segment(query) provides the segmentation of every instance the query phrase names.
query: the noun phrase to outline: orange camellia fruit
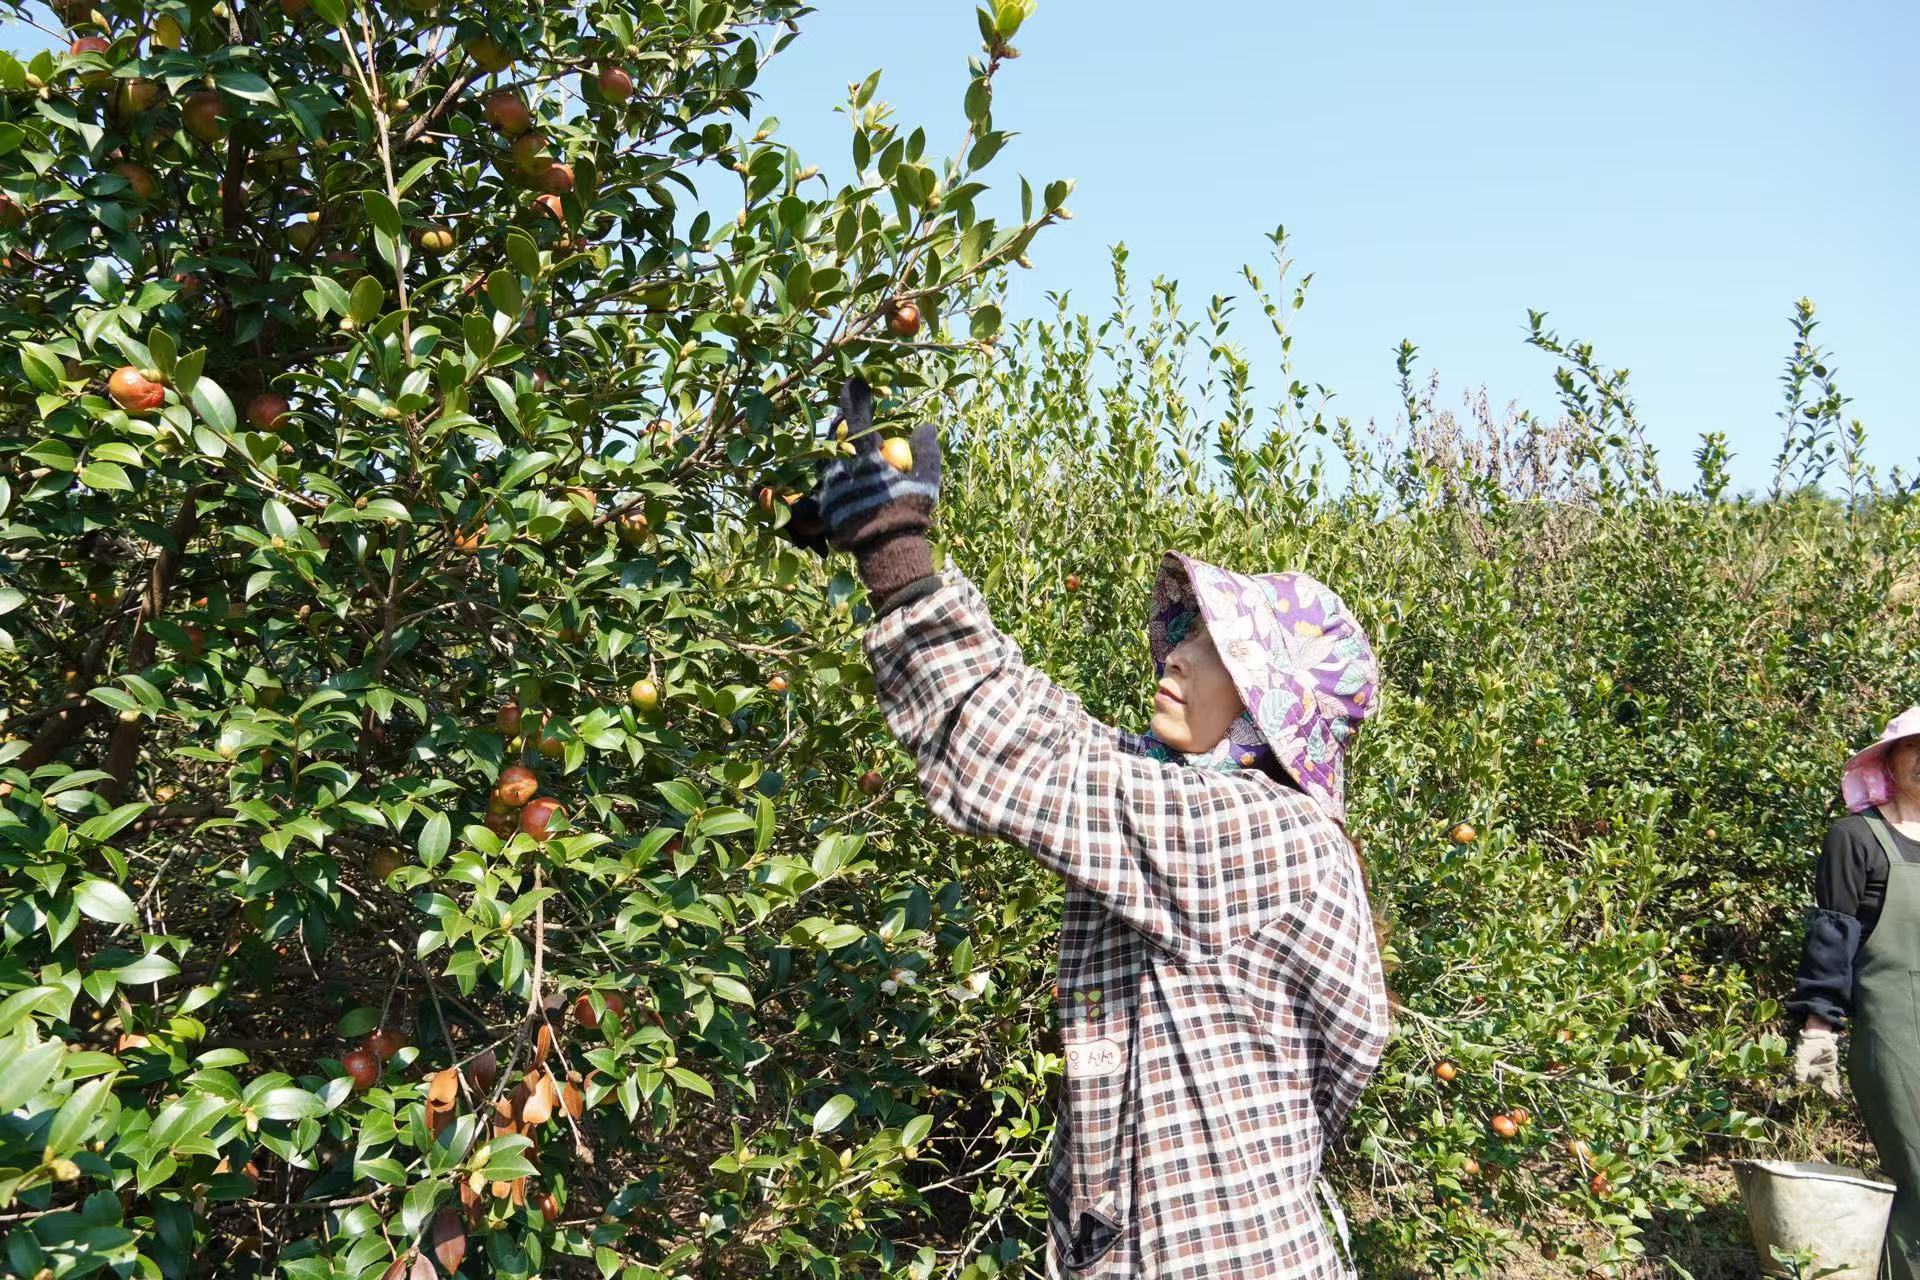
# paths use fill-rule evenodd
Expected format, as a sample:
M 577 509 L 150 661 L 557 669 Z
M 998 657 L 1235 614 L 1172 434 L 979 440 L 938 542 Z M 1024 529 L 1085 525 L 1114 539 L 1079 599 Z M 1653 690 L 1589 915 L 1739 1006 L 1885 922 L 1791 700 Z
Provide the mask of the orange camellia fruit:
M 1470 1177 L 1477 1176 L 1482 1169 L 1476 1158 L 1468 1157 L 1461 1166 L 1461 1171 L 1464 1176 Z
M 583 993 L 574 1001 L 573 1012 L 576 1020 L 584 1027 L 591 1029 L 597 1028 L 599 1015 L 595 1012 L 589 994 Z M 602 1001 L 606 1010 L 617 1016 L 624 1015 L 626 1003 L 622 995 L 616 992 L 602 993 Z
M 263 392 L 250 399 L 247 408 L 248 421 L 256 430 L 267 432 L 275 431 L 282 425 L 290 409 L 290 404 L 285 396 L 272 392 Z
M 1477 829 L 1469 823 L 1462 822 L 1455 825 L 1449 832 L 1449 838 L 1455 845 L 1464 845 L 1472 843 L 1477 839 Z
M 642 678 L 633 683 L 629 691 L 630 702 L 641 711 L 651 711 L 659 705 L 661 695 L 658 686 L 650 679 Z
M 1442 1060 L 1434 1066 L 1434 1075 L 1443 1082 L 1451 1082 L 1457 1077 L 1457 1067 L 1451 1060 Z
M 1595 1173 L 1589 1182 L 1589 1189 L 1594 1197 L 1603 1199 L 1608 1196 L 1610 1189 L 1610 1184 L 1604 1173 Z
M 537 170 L 534 176 L 534 185 L 540 190 L 548 195 L 557 196 L 571 192 L 574 184 L 574 171 L 570 165 L 555 161 Z
M 767 682 L 767 688 L 776 693 L 784 693 L 788 687 L 788 681 L 784 675 L 776 673 Z
M 1065 583 L 1066 589 L 1070 592 L 1077 592 L 1081 585 L 1081 579 L 1079 575 L 1075 573 L 1070 573 L 1066 576 Z
M 112 165 L 112 171 L 126 181 L 131 192 L 137 199 L 148 202 L 156 201 L 161 193 L 160 179 L 147 166 L 128 160 L 122 160 Z
M 1517 1125 L 1525 1125 L 1530 1122 L 1531 1117 L 1529 1112 L 1524 1106 L 1515 1106 L 1509 1113 Z
M 509 137 L 517 137 L 524 134 L 531 128 L 533 120 L 531 110 L 519 93 L 509 90 L 500 90 L 489 94 L 485 101 L 483 116 L 488 124 Z
M 564 816 L 564 811 L 558 802 L 549 797 L 537 797 L 526 804 L 520 815 L 520 830 L 538 841 L 543 842 L 549 838 L 549 828 L 555 816 Z
M 904 473 L 912 470 L 914 463 L 910 444 L 904 437 L 891 437 L 882 442 L 880 453 L 883 459 L 890 466 L 896 470 Z
M 516 808 L 526 804 L 537 795 L 539 784 L 538 778 L 530 768 L 515 763 L 503 769 L 494 790 L 506 804 Z
M 916 304 L 909 302 L 901 302 L 891 308 L 888 319 L 889 329 L 895 336 L 906 339 L 915 337 L 921 328 L 921 314 Z
M 1503 1139 L 1511 1139 L 1518 1133 L 1518 1125 L 1510 1114 L 1502 1113 L 1492 1117 L 1489 1122 L 1489 1126 L 1493 1133 Z
M 1579 1139 L 1570 1139 L 1564 1144 L 1568 1154 L 1576 1159 L 1583 1160 L 1590 1158 L 1592 1153 L 1589 1144 Z
M 110 375 L 108 382 L 108 394 L 123 411 L 136 415 L 152 412 L 164 403 L 164 386 L 148 376 L 148 372 L 131 366 L 121 366 Z

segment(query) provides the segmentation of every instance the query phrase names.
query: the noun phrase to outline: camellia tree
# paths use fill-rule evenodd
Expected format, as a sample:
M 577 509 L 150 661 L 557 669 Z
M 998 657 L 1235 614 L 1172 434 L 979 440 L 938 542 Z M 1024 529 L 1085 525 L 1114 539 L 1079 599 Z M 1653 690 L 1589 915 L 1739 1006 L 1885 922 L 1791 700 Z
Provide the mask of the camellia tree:
M 884 998 L 917 984 L 959 1004 L 985 988 L 970 962 L 973 905 L 958 885 L 874 858 L 910 820 L 910 773 L 888 750 L 852 641 L 865 617 L 852 580 L 772 536 L 836 442 L 822 427 L 842 378 L 863 371 L 901 420 L 956 380 L 1000 325 L 992 284 L 1064 210 L 1067 183 L 1022 188 L 1018 219 L 988 216 L 980 176 L 1009 138 L 992 117 L 992 86 L 1032 0 L 987 8 L 950 159 L 891 122 L 874 77 L 849 88 L 854 180 L 835 188 L 755 117 L 754 79 L 808 11 L 780 0 L 603 0 L 557 9 L 430 0 L 60 1 L 58 49 L 0 63 L 0 612 L 7 739 L 0 751 L 0 1203 L 13 1275 L 274 1270 L 293 1276 L 533 1273 L 579 1266 L 636 1277 L 903 1262 L 866 1220 L 935 1126 L 876 1045 L 928 1036 L 937 1019 Z

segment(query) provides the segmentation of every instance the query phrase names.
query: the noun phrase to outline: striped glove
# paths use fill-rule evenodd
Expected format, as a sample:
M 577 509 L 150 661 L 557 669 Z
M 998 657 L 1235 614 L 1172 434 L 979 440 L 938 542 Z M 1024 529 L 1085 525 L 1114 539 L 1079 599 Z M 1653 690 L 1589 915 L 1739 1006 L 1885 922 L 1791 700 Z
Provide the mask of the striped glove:
M 900 471 L 881 454 L 881 437 L 872 429 L 871 390 L 864 380 L 853 376 L 842 386 L 839 419 L 856 451 L 850 456 L 837 456 L 822 465 L 816 490 L 795 504 L 782 532 L 799 545 L 824 556 L 830 549 L 854 553 L 861 577 L 876 602 L 884 601 L 902 586 L 934 572 L 926 535 L 941 488 L 941 459 L 937 431 L 931 423 L 922 423 L 910 437 L 911 469 Z

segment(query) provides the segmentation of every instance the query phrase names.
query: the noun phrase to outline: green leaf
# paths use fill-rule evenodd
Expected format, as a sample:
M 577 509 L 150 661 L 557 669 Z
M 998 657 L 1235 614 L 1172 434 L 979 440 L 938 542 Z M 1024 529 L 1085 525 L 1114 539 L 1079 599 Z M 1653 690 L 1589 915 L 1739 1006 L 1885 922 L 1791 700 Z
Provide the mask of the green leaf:
M 13 1057 L 0 1072 L 0 1115 L 12 1112 L 34 1096 L 53 1076 L 65 1055 L 65 1046 L 57 1039 L 38 1043 Z
M 41 391 L 50 392 L 58 391 L 64 375 L 63 361 L 49 348 L 30 341 L 21 341 L 20 346 L 22 368 L 31 382 Z
M 435 813 L 426 821 L 417 847 L 422 861 L 429 866 L 435 865 L 445 854 L 451 841 L 451 822 L 445 813 Z
M 558 461 L 557 455 L 544 451 L 537 451 L 520 457 L 510 466 L 499 485 L 500 489 L 512 489 L 518 487 L 524 481 Z
M 202 376 L 196 382 L 192 392 L 192 404 L 202 419 L 221 434 L 230 436 L 234 431 L 237 419 L 231 400 L 216 381 Z
M 362 193 L 363 203 L 373 227 L 379 232 L 395 240 L 402 236 L 402 221 L 398 210 L 390 198 L 382 192 L 369 190 Z
M 376 318 L 386 305 L 387 293 L 381 282 L 371 276 L 363 276 L 354 284 L 350 297 L 350 314 L 356 324 L 364 327 Z
M 293 541 L 298 537 L 299 525 L 289 509 L 276 498 L 268 498 L 262 508 L 262 517 L 263 525 L 268 533 L 288 541 Z
M 61 1154 L 71 1153 L 83 1142 L 103 1110 L 102 1105 L 114 1082 L 114 1076 L 102 1076 L 79 1086 L 60 1108 L 48 1131 L 47 1146 Z
M 146 812 L 149 806 L 143 802 L 134 802 L 118 806 L 109 812 L 90 819 L 78 829 L 78 834 L 84 839 L 102 842 L 110 840 L 130 823 Z M 109 691 L 103 689 L 92 691 L 95 696 Z M 121 923 L 131 923 L 130 919 Z
M 114 977 L 122 983 L 133 984 L 156 982 L 179 973 L 178 965 L 158 954 L 151 953 L 137 960 L 113 970 Z
M 1000 331 L 1002 323 L 1002 314 L 999 307 L 989 304 L 978 307 L 973 313 L 971 325 L 971 335 L 976 340 L 984 340 L 995 335 Z
M 322 1101 L 308 1090 L 289 1086 L 271 1090 L 254 1102 L 253 1109 L 260 1117 L 270 1120 L 300 1120 L 323 1115 L 327 1109 Z
M 219 89 L 243 99 L 277 106 L 278 100 L 265 79 L 256 73 L 237 69 L 230 66 L 215 71 L 215 79 Z
M 835 1095 L 815 1113 L 812 1124 L 815 1133 L 829 1132 L 836 1128 L 858 1108 L 855 1099 L 845 1093 Z
M 120 925 L 133 925 L 138 919 L 134 901 L 117 885 L 99 878 L 82 882 L 75 895 L 77 905 L 83 914 L 97 920 Z
M 682 779 L 672 779 L 667 781 L 656 783 L 655 788 L 675 811 L 683 815 L 690 815 L 700 810 L 706 802 L 698 790 Z
M 81 482 L 91 488 L 102 491 L 131 491 L 134 487 L 125 469 L 116 463 L 95 460 L 82 469 L 79 476 Z

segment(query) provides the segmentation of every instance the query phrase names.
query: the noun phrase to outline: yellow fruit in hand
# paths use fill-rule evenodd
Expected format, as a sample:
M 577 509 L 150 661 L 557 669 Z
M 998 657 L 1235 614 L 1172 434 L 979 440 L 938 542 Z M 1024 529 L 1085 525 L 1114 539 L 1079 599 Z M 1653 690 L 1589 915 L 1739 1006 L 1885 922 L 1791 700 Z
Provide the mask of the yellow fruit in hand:
M 884 460 L 895 469 L 901 472 L 911 472 L 914 464 L 910 443 L 903 437 L 893 437 L 884 441 L 880 451 Z

